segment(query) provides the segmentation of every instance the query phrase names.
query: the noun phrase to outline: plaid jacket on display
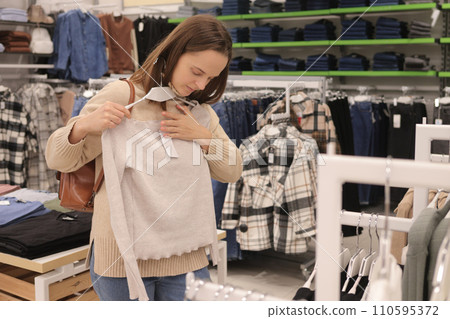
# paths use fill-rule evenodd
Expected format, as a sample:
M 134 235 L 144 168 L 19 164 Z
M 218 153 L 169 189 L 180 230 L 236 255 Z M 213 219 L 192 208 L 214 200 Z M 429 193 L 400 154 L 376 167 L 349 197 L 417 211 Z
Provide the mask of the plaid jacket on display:
M 280 132 L 279 136 L 274 139 L 267 139 L 266 134 L 271 125 L 265 126 L 255 135 L 244 141 L 240 148 L 244 166 L 241 178 L 235 183 L 229 184 L 222 213 L 221 227 L 225 229 L 232 229 L 237 228 L 237 240 L 240 244 L 242 250 L 258 251 L 272 248 L 276 251 L 291 254 L 307 252 L 307 239 L 315 234 L 315 210 L 317 193 L 316 186 L 316 158 L 318 151 L 316 142 L 308 136 L 299 132 L 296 128 L 290 125 L 282 124 L 277 126 Z

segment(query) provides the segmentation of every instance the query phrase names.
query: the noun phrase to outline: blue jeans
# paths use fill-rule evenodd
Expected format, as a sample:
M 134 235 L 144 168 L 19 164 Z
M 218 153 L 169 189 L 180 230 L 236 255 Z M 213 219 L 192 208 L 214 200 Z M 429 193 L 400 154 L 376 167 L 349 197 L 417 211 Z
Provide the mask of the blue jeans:
M 159 277 L 144 277 L 143 279 L 146 290 L 150 301 L 182 301 L 184 298 L 186 287 L 186 274 L 180 274 L 182 275 Z M 94 272 L 94 259 L 93 246 L 92 249 L 90 264 L 90 274 L 94 289 L 101 301 L 132 301 L 129 297 L 129 292 L 127 279 L 123 277 L 120 278 L 100 276 Z M 199 279 L 210 280 L 209 268 L 205 267 L 193 272 L 195 277 Z

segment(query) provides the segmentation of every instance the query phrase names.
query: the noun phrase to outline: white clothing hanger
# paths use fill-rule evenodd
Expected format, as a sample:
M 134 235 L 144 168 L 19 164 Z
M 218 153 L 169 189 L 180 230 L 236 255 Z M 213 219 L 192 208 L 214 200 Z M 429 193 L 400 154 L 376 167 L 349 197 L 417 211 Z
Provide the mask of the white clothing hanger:
M 365 86 L 361 86 L 357 88 L 359 92 L 359 95 L 358 95 L 353 98 L 355 102 L 360 102 L 371 101 L 372 97 L 368 95 L 368 92 L 369 88 Z
M 357 236 L 357 249 L 356 253 L 352 256 L 349 262 L 347 272 L 347 277 L 342 289 L 343 292 L 345 292 L 350 282 L 351 278 L 357 275 L 358 275 L 361 264 L 363 259 L 366 254 L 365 249 L 361 248 L 359 248 L 359 228 L 361 217 L 363 213 L 361 212 L 356 230 Z

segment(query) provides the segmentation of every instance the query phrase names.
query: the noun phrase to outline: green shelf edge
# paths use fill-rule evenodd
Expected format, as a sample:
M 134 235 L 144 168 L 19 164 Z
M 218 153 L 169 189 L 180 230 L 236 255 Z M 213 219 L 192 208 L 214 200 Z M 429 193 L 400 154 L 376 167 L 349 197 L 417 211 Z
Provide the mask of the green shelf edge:
M 442 9 L 445 10 L 450 10 L 450 3 L 445 3 L 441 5 Z
M 440 42 L 442 45 L 442 43 L 446 44 L 450 44 L 450 38 L 440 38 Z
M 306 71 L 308 72 L 302 71 L 243 71 L 241 75 L 268 76 L 331 76 L 360 76 L 367 77 L 371 76 L 386 77 L 409 77 L 413 76 L 426 77 L 433 77 L 437 75 L 437 71 Z M 448 76 L 450 76 L 450 72 L 448 72 Z
M 436 8 L 436 3 L 421 3 L 417 4 L 409 4 L 399 5 L 377 6 L 373 6 L 369 9 L 369 7 L 365 7 L 343 8 L 335 8 L 329 9 L 331 14 L 343 14 L 360 13 L 364 12 L 368 9 L 367 13 L 372 12 L 380 12 L 399 11 L 422 10 L 426 10 Z
M 316 41 L 303 41 L 281 42 L 253 42 L 237 43 L 233 44 L 233 47 L 240 48 L 257 48 L 280 47 L 293 47 L 316 46 L 328 46 L 333 44 L 337 46 L 358 45 L 387 45 L 410 44 L 432 44 L 436 43 L 436 39 L 432 38 L 417 38 L 413 39 L 379 39 L 357 40 L 340 40 L 336 42 L 332 40 Z M 446 38 L 449 42 L 443 42 L 446 43 L 450 43 L 450 39 L 450 38 Z
M 441 71 L 443 72 L 439 72 L 438 75 L 440 77 L 450 77 L 450 71 Z
M 303 41 L 281 42 L 252 42 L 240 43 L 242 48 L 254 48 L 275 47 L 292 47 L 313 46 L 327 46 L 331 44 L 332 42 L 328 40 L 323 40 L 325 41 Z

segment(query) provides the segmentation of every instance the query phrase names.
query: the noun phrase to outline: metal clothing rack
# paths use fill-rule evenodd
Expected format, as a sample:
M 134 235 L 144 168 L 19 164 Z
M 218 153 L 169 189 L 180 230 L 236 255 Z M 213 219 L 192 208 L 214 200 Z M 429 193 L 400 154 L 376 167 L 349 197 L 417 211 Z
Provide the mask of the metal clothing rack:
M 340 218 L 342 203 L 342 185 L 346 182 L 385 185 L 386 159 L 354 156 L 322 155 L 323 163 L 318 169 L 318 196 L 316 257 L 318 265 L 316 287 L 316 301 L 338 301 L 340 297 L 339 266 L 337 262 L 340 250 L 340 223 L 356 226 L 358 221 L 353 212 L 344 212 Z M 390 163 L 390 185 L 396 187 L 412 186 L 445 188 L 449 186 L 450 174 L 450 165 L 441 163 L 431 163 L 420 161 L 397 159 L 392 159 Z M 395 217 L 389 217 L 389 230 L 407 231 L 412 224 L 412 220 L 405 221 Z M 381 229 L 384 223 L 379 223 Z M 362 218 L 363 223 L 367 222 Z M 359 217 L 360 213 L 355 214 Z
M 292 88 L 311 89 L 316 89 L 320 90 L 322 97 L 321 99 L 324 103 L 325 98 L 327 82 L 325 77 L 307 77 L 300 80 L 297 78 L 290 80 L 281 80 L 267 79 L 257 80 L 245 78 L 240 79 L 240 78 L 234 80 L 231 76 L 227 82 L 228 86 L 239 87 L 268 88 L 280 88 L 285 89 L 286 103 L 286 108 L 284 113 L 272 114 L 271 117 L 272 121 L 288 118 L 290 117 L 290 91 Z

